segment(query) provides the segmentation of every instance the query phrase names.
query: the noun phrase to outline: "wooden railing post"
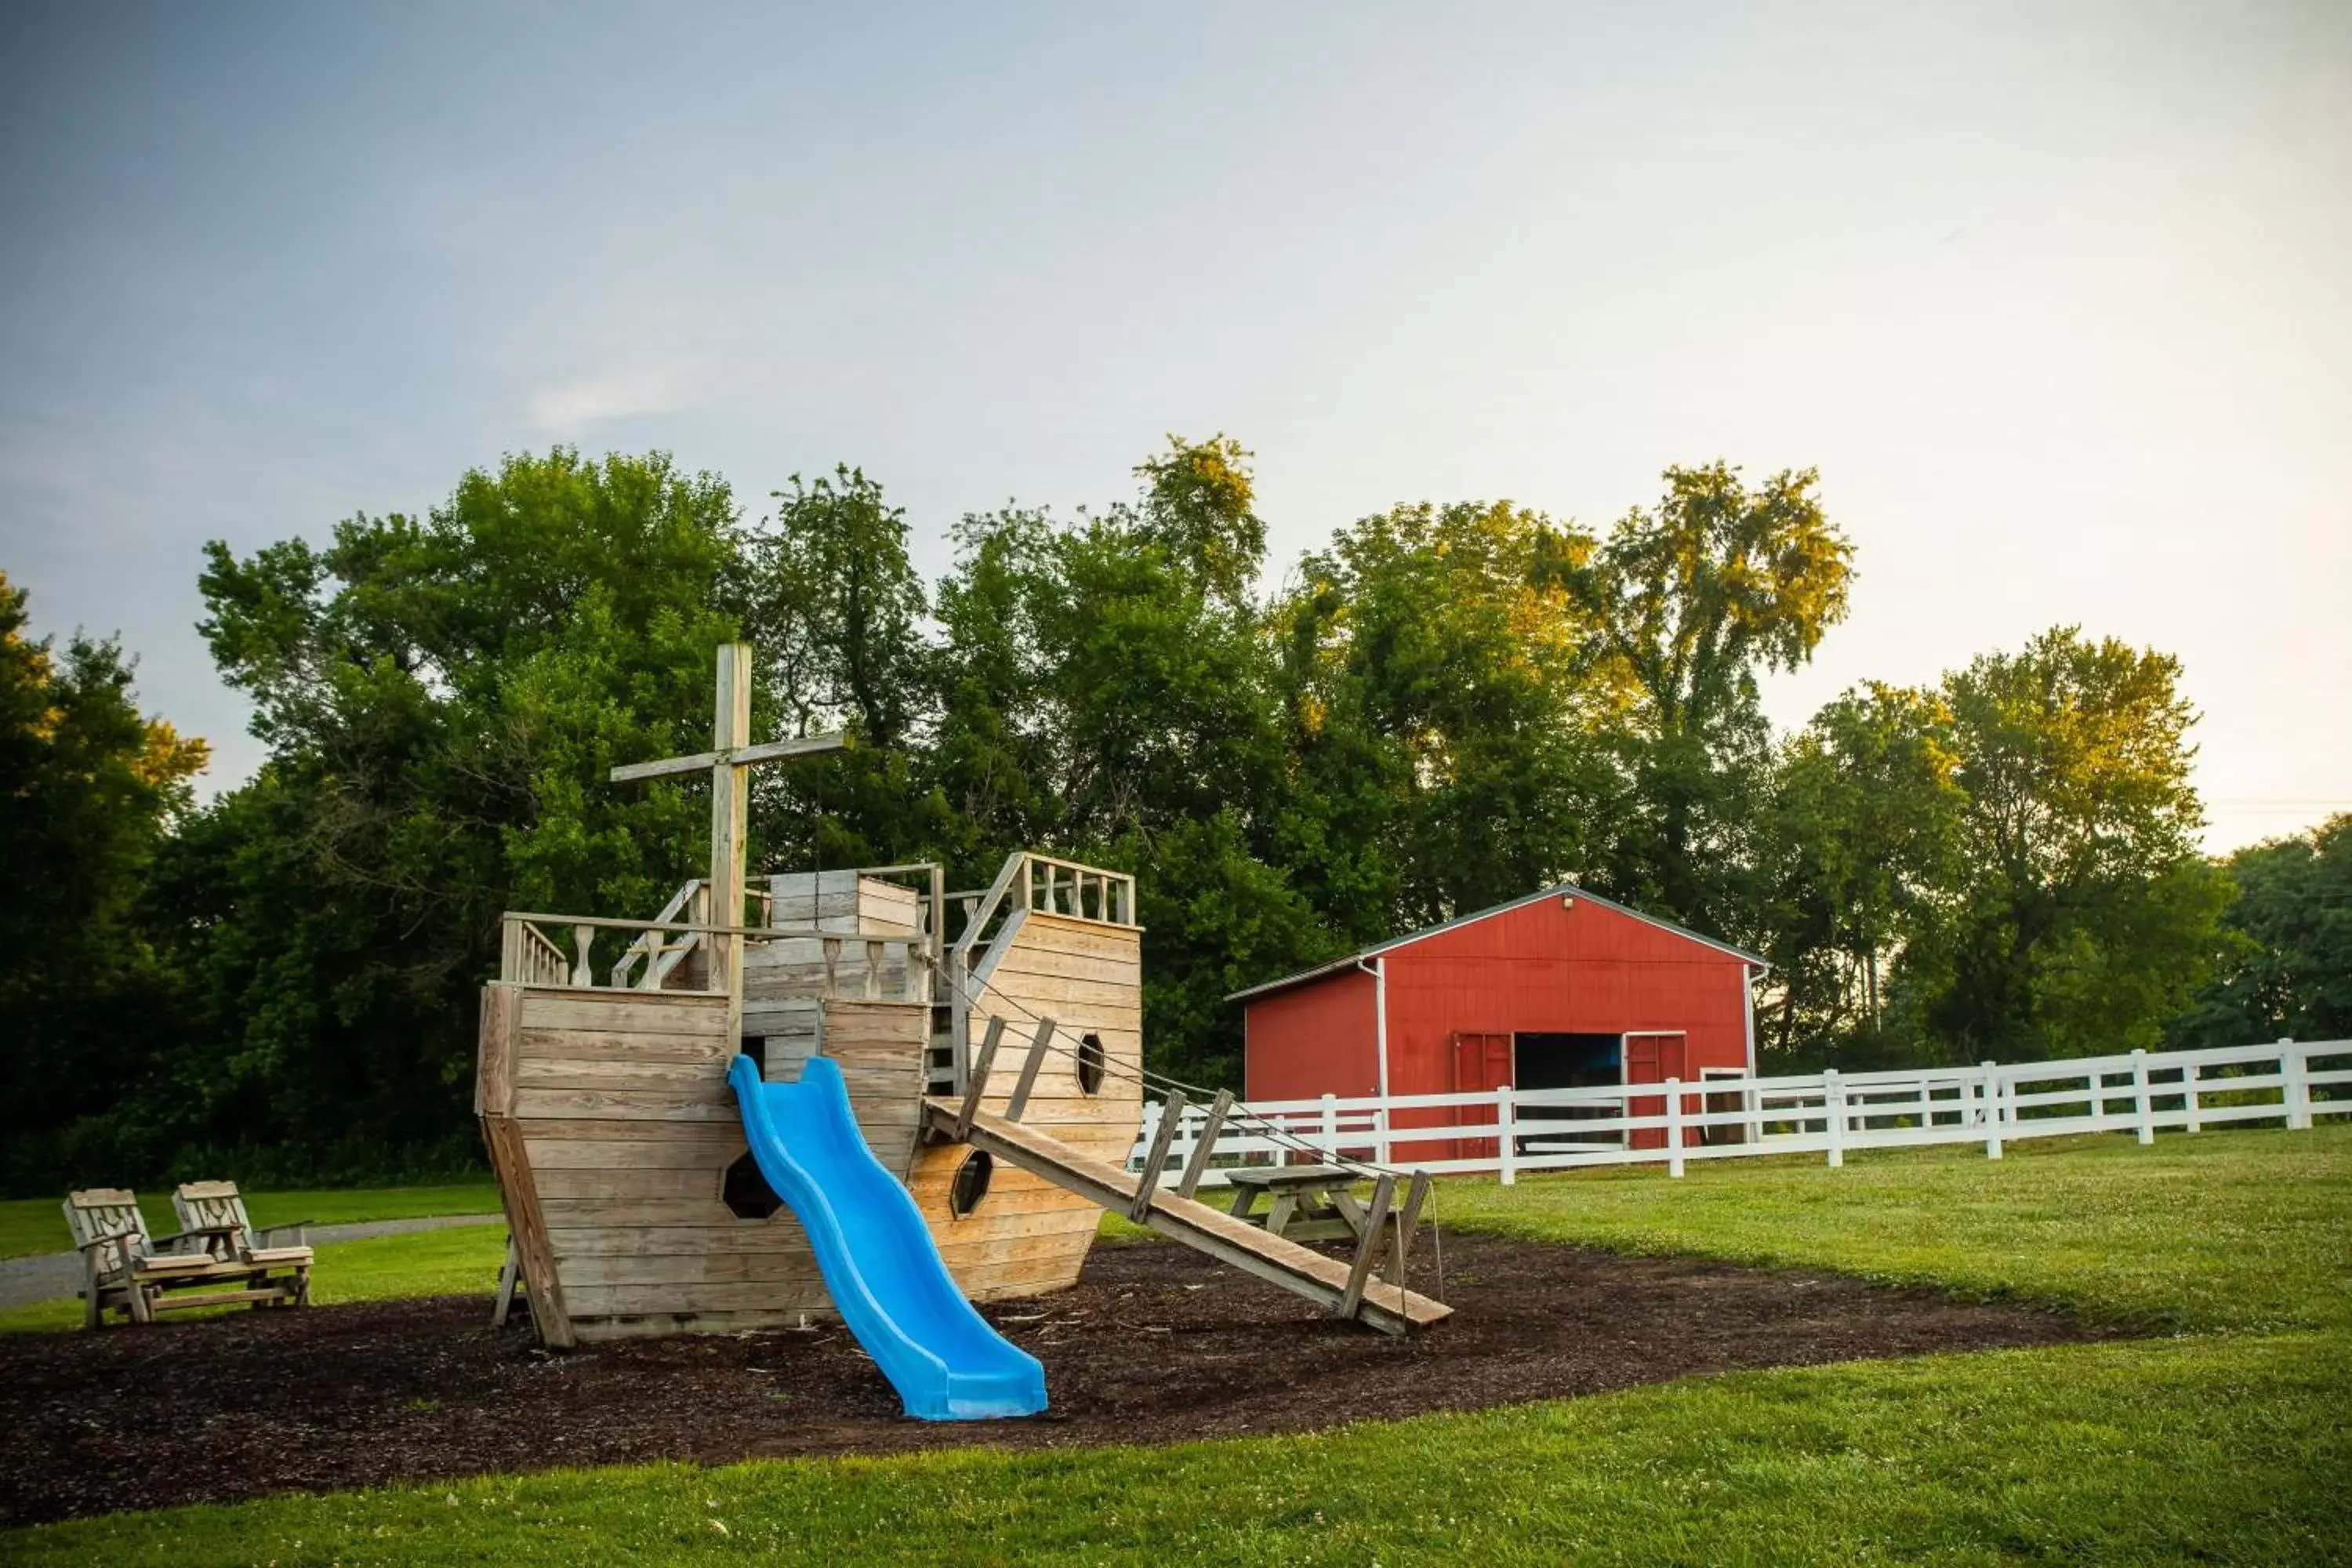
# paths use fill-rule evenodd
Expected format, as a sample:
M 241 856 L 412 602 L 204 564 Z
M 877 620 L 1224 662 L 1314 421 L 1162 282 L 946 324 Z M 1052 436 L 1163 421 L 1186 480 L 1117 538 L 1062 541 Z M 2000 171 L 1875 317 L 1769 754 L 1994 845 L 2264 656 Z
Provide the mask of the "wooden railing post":
M 2183 1065 L 2182 1079 L 2186 1131 L 2191 1132 L 2201 1131 L 2200 1080 L 2202 1065 L 2193 1060 Z
M 1213 1154 L 1215 1143 L 1234 1103 L 1234 1097 L 1230 1089 L 1220 1089 L 1211 1103 L 1192 1146 L 1177 1189 L 1179 1195 L 1189 1199 L 1192 1197 L 1208 1168 Z
M 1664 1080 L 1666 1088 L 1666 1121 L 1665 1128 L 1670 1177 L 1679 1179 L 1685 1174 L 1685 1159 L 1683 1150 L 1684 1123 L 1680 1078 L 1669 1077 Z
M 1427 1170 L 1416 1170 L 1412 1175 L 1404 1203 L 1391 1228 L 1394 1232 L 1392 1283 L 1402 1289 L 1406 1287 L 1408 1253 L 1432 1180 Z
M 1383 1226 L 1394 1199 L 1395 1175 L 1384 1172 L 1377 1178 L 1346 1286 L 1335 1314 L 1343 1318 L 1353 1318 L 1360 1308 L 1373 1260 L 1381 1245 Z
M 2135 1047 L 2131 1053 L 2135 1119 L 2137 1142 L 2144 1146 L 2155 1142 L 2155 1128 L 2148 1075 L 2145 1049 Z
M 950 1047 L 954 1081 L 960 1090 L 967 1085 L 971 1064 L 971 1000 L 969 994 L 969 948 L 960 945 L 947 950 L 945 984 L 949 994 L 943 1000 L 950 1010 Z
M 985 1090 L 986 1081 L 1006 1026 L 1004 1019 L 1000 1016 L 990 1019 L 977 1059 L 973 1064 L 955 1123 L 955 1140 L 960 1142 L 967 1137 Z
M 1007 1120 L 1018 1121 L 1024 1112 L 1044 1059 L 1058 1025 L 1055 1019 L 1048 1017 L 1039 1021 L 1034 1033 L 1032 1042 L 1006 1110 Z
M 2103 1068 L 2085 1074 L 2092 1089 L 2091 1117 L 2095 1131 L 2105 1129 L 2105 1074 Z
M 1336 1161 L 1339 1153 L 1339 1130 L 1336 1093 L 1327 1092 L 1321 1096 L 1321 1151 L 1326 1161 Z
M 1183 1121 L 1185 1098 L 1181 1089 L 1171 1089 L 1160 1108 L 1160 1119 L 1141 1171 L 1128 1218 L 1136 1225 L 1143 1223 L 1150 1212 L 1162 1172 L 1166 1165 L 1174 1136 Z

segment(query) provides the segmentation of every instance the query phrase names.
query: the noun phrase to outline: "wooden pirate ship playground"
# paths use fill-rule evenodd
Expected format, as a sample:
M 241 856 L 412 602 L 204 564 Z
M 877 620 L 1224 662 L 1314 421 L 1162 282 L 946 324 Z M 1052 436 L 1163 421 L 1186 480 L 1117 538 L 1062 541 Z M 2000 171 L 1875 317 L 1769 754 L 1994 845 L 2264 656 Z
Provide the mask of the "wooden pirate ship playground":
M 1192 1199 L 1201 1171 L 1169 1172 L 1167 1136 L 1130 1172 L 1143 1090 L 1140 934 L 1131 877 L 1036 852 L 1013 852 L 988 889 L 950 892 L 936 864 L 746 877 L 745 773 L 753 763 L 838 748 L 840 737 L 749 743 L 750 648 L 722 647 L 712 751 L 614 770 L 615 782 L 709 772 L 713 816 L 711 870 L 645 921 L 518 911 L 505 916 L 500 973 L 482 995 L 476 1106 L 513 1237 L 501 1311 L 520 1284 L 538 1335 L 551 1347 L 633 1336 L 788 1327 L 839 1312 L 889 1372 L 876 1334 L 927 1357 L 922 1324 L 889 1321 L 888 1269 L 942 1268 L 962 1304 L 1051 1293 L 1075 1283 L 1105 1208 L 1297 1294 L 1326 1310 L 1396 1334 L 1439 1321 L 1449 1310 L 1381 1276 L 1385 1235 L 1401 1258 L 1422 1185 L 1381 1225 L 1394 1185 L 1383 1176 L 1373 1194 L 1374 1219 L 1351 1258 L 1320 1254 Z M 832 1081 L 835 1068 L 862 1148 L 912 1204 L 907 1236 L 890 1236 L 901 1209 L 849 1204 L 849 1181 L 746 1136 L 755 1104 Z

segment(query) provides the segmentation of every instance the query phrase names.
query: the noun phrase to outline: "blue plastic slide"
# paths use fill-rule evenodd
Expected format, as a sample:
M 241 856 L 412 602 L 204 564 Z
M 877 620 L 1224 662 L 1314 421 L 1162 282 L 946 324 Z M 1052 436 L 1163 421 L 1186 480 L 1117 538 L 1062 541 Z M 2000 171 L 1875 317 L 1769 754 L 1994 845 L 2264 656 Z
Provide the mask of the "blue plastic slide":
M 900 1394 L 907 1415 L 931 1421 L 1031 1415 L 1046 1409 L 1042 1363 L 1001 1337 L 971 1305 L 952 1279 L 908 1191 L 872 1153 L 854 1120 L 838 1064 L 821 1057 L 807 1060 L 798 1083 L 763 1083 L 757 1063 L 739 1054 L 729 1068 L 751 1152 L 769 1185 L 802 1221 L 831 1295 L 853 1333 Z

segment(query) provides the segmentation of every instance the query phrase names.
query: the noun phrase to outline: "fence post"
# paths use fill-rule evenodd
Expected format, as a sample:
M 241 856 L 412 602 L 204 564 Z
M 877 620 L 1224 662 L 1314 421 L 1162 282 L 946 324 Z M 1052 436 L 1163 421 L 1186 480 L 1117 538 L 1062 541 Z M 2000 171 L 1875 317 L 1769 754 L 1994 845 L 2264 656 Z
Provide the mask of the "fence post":
M 1502 1185 L 1515 1184 L 1517 1166 L 1515 1095 L 1512 1086 L 1505 1085 L 1496 1090 L 1499 1181 Z
M 2134 1101 L 2137 1142 L 2144 1146 L 2155 1142 L 2155 1129 L 2145 1048 L 2135 1048 L 2131 1051 Z
M 1382 1166 L 1391 1163 L 1391 1111 L 1387 1100 L 1382 1100 L 1376 1106 L 1374 1114 L 1375 1147 L 1375 1163 Z
M 1335 1093 L 1328 1091 L 1321 1096 L 1322 1152 L 1327 1162 L 1335 1161 L 1339 1158 L 1339 1142 L 1338 1116 Z
M 2196 1132 L 2201 1130 L 2200 1097 L 2201 1064 L 2192 1061 L 2183 1065 L 2182 1079 L 2186 1131 Z
M 2291 1037 L 2279 1040 L 2283 1098 L 2286 1114 L 2286 1127 L 2291 1130 L 2307 1130 L 2312 1126 L 2308 1077 L 2308 1047 L 2297 1047 Z
M 1843 1163 L 1844 1124 L 1845 1109 L 1843 1092 L 1837 1069 L 1828 1068 L 1823 1074 L 1824 1111 L 1828 1167 L 1841 1168 Z
M 1747 1113 L 1747 1141 L 1751 1147 L 1760 1152 L 1763 1136 L 1762 1096 L 1751 1073 L 1743 1092 L 1743 1107 Z
M 2003 1157 L 2000 1092 L 1998 1063 L 1989 1059 L 1981 1063 L 1983 1077 L 1981 1090 L 1982 1113 L 1987 1159 L 1998 1161 Z
M 2091 1089 L 2091 1120 L 2095 1131 L 2104 1131 L 2105 1124 L 2105 1070 L 2101 1069 L 2085 1074 Z
M 1683 1111 L 1680 1078 L 1669 1077 L 1664 1080 L 1666 1090 L 1666 1135 L 1670 1177 L 1680 1179 L 1685 1174 Z

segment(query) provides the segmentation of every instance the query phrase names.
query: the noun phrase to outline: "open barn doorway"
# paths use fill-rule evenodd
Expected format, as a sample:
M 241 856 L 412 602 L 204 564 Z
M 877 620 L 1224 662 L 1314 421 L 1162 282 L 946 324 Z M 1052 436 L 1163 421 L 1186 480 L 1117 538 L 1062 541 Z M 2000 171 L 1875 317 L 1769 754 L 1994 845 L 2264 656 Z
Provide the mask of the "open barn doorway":
M 1612 1033 L 1521 1032 L 1513 1035 L 1514 1087 L 1523 1093 L 1546 1089 L 1619 1086 L 1624 1081 L 1623 1037 Z M 1521 1107 L 1517 1114 L 1523 1129 L 1518 1142 L 1520 1152 L 1543 1152 L 1565 1144 L 1622 1144 L 1624 1135 L 1620 1131 L 1579 1129 L 1575 1123 L 1611 1119 L 1618 1113 L 1612 1102 L 1588 1105 Z M 1529 1130 L 1529 1123 L 1549 1124 Z

